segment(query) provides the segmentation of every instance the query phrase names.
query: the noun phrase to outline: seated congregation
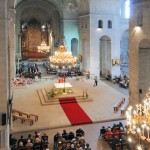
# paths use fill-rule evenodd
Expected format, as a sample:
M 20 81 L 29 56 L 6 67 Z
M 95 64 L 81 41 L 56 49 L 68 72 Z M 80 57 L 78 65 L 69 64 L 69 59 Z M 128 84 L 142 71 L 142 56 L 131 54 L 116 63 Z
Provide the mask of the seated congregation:
M 111 128 L 110 126 L 106 128 L 107 127 L 103 126 L 102 127 L 100 130 L 100 139 L 101 139 L 107 142 L 112 149 L 115 150 L 118 148 L 121 150 L 125 149 L 123 148 L 128 148 L 129 146 L 127 141 L 126 126 L 125 128 L 121 122 L 118 123 L 120 124 L 113 124 L 113 125 Z
M 62 133 L 58 132 L 54 135 L 54 146 L 50 146 L 49 143 L 49 138 L 47 134 L 46 133 L 42 134 L 40 132 L 36 131 L 35 130 L 34 134 L 29 134 L 28 137 L 25 138 L 22 134 L 19 139 L 14 138 L 12 134 L 10 134 L 10 149 L 13 150 L 49 150 L 49 147 L 53 147 L 53 150 L 91 150 L 90 145 L 87 143 L 86 143 L 84 135 L 85 135 L 84 131 L 80 128 L 78 128 L 75 133 L 72 131 L 69 132 L 69 133 L 65 130 L 64 129 Z
M 25 138 L 21 135 L 19 139 L 14 138 L 12 134 L 10 134 L 10 149 L 13 150 L 49 150 L 48 146 L 49 148 L 48 134 L 47 136 L 45 132 L 43 135 L 39 134 L 41 133 L 36 131 L 33 135 L 31 134 L 27 135 L 29 136 Z
M 56 75 L 60 77 L 62 77 L 66 76 L 66 77 L 81 76 L 82 74 L 82 73 L 79 68 L 75 67 L 70 68 L 66 66 L 65 68 L 59 67 L 60 68 L 56 67 L 51 67 L 50 63 L 46 63 L 48 62 L 44 63 L 43 62 L 43 67 L 45 67 L 46 71 L 48 74 L 52 74 Z
M 31 78 L 32 80 L 36 78 L 36 77 L 41 78 L 41 71 L 39 69 L 38 64 L 34 63 L 29 63 L 26 65 L 25 66 L 23 62 L 20 66 L 19 64 L 19 69 L 16 70 L 16 76 L 21 77 L 27 78 Z
M 125 74 L 122 78 L 121 74 L 120 76 L 114 76 L 114 78 L 112 80 L 115 85 L 116 83 L 120 86 L 118 87 L 127 88 L 129 87 L 129 79 Z
M 62 134 L 59 132 L 57 132 L 54 136 L 54 150 L 91 150 L 90 145 L 87 143 L 86 143 L 84 135 L 85 135 L 84 131 L 80 128 L 78 128 L 75 133 L 72 131 L 69 132 L 69 133 L 65 130 L 63 130 Z

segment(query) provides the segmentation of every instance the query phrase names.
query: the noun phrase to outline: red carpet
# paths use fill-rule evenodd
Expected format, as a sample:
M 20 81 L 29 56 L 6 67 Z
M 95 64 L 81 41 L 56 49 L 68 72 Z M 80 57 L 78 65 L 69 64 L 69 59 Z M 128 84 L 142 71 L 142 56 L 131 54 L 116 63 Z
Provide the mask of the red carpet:
M 80 106 L 77 102 L 75 98 L 74 97 L 71 97 L 67 98 L 59 98 L 59 100 L 60 104 L 69 120 L 73 126 L 74 125 L 81 124 L 92 123 L 92 121 Z
M 35 52 L 29 52 L 28 57 L 29 58 L 48 58 L 49 56 L 41 53 Z

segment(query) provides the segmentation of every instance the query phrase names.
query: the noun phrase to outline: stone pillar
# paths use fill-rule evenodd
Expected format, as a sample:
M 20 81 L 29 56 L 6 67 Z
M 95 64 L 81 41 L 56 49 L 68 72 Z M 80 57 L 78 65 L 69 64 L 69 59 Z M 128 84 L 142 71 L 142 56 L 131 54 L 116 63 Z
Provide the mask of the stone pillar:
M 1 48 L 0 53 L 0 90 L 0 149 L 3 150 L 9 150 L 9 133 L 8 116 L 9 118 L 8 111 L 8 101 L 10 93 L 9 86 L 10 88 L 10 83 L 9 81 L 10 77 L 8 65 L 9 65 L 9 49 L 10 51 L 9 44 L 9 37 L 8 30 L 9 32 L 8 23 L 9 18 L 8 9 L 8 0 L 4 0 L 0 2 L 0 11 L 1 9 L 0 17 L 0 44 Z M 4 113 L 6 114 L 6 125 L 2 126 L 2 120 L 1 116 L 3 112 Z
M 21 43 L 22 33 L 19 33 L 18 36 L 18 53 L 21 53 Z
M 139 64 L 140 52 L 139 54 L 140 45 L 141 41 L 147 39 L 145 40 L 149 40 L 150 38 L 150 30 L 149 32 L 150 24 L 150 20 L 149 16 L 150 10 L 150 1 L 142 0 L 133 0 L 131 7 L 130 24 L 129 23 L 130 28 L 129 35 L 129 48 L 130 52 L 129 59 L 129 75 L 130 79 L 129 88 L 129 95 L 131 106 L 132 104 L 134 105 L 140 102 L 141 102 L 140 97 L 140 89 L 139 85 L 140 81 L 139 74 L 140 68 Z M 143 21 L 141 27 L 138 26 L 138 14 L 140 13 L 142 12 Z M 145 67 L 144 65 L 141 67 Z M 145 80 L 145 78 L 142 79 Z
M 10 9 L 10 13 L 9 24 L 9 40 L 10 46 L 9 44 L 10 52 L 10 74 L 11 78 L 10 76 L 11 79 L 15 77 L 16 72 L 15 69 L 16 71 L 15 60 L 15 44 L 14 46 L 15 42 L 14 40 L 15 38 L 15 11 L 14 9 Z

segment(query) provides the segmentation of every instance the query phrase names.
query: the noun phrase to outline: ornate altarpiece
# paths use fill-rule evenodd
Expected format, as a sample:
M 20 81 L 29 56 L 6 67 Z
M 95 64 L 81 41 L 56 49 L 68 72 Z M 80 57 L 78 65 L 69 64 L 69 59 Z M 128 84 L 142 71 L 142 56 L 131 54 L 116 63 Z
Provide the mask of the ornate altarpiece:
M 43 40 L 44 41 L 45 41 L 48 46 L 49 44 L 49 34 L 48 29 L 47 27 L 43 28 L 42 29 L 42 25 L 35 20 L 31 20 L 29 23 L 24 26 L 23 25 L 22 32 L 22 40 L 21 45 L 22 57 L 23 59 L 36 58 L 47 58 L 48 56 L 48 55 L 41 53 L 38 52 L 38 46 L 40 46 Z

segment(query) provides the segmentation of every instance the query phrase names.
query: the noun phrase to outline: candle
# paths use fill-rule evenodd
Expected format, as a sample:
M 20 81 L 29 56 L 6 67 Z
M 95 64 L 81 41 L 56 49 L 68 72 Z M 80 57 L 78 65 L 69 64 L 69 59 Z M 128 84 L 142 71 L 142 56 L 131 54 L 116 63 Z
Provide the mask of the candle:
M 131 131 L 131 122 L 129 120 L 127 123 L 130 131 Z
M 144 110 L 146 110 L 146 101 L 144 101 Z
M 139 110 L 140 116 L 142 113 L 142 108 L 140 103 L 139 108 L 140 112 Z
M 132 112 L 131 109 L 132 111 L 132 106 L 130 106 L 130 117 Z
M 143 137 L 144 135 L 144 129 L 145 125 L 142 125 L 143 131 Z
M 139 108 L 138 107 L 140 106 L 136 105 L 137 109 L 137 113 L 138 115 L 138 110 Z
M 140 134 L 141 131 L 140 128 L 137 128 L 137 132 Z
M 134 117 L 136 117 L 137 113 L 135 110 L 133 111 Z
M 147 127 L 148 138 L 149 140 L 149 127 Z

